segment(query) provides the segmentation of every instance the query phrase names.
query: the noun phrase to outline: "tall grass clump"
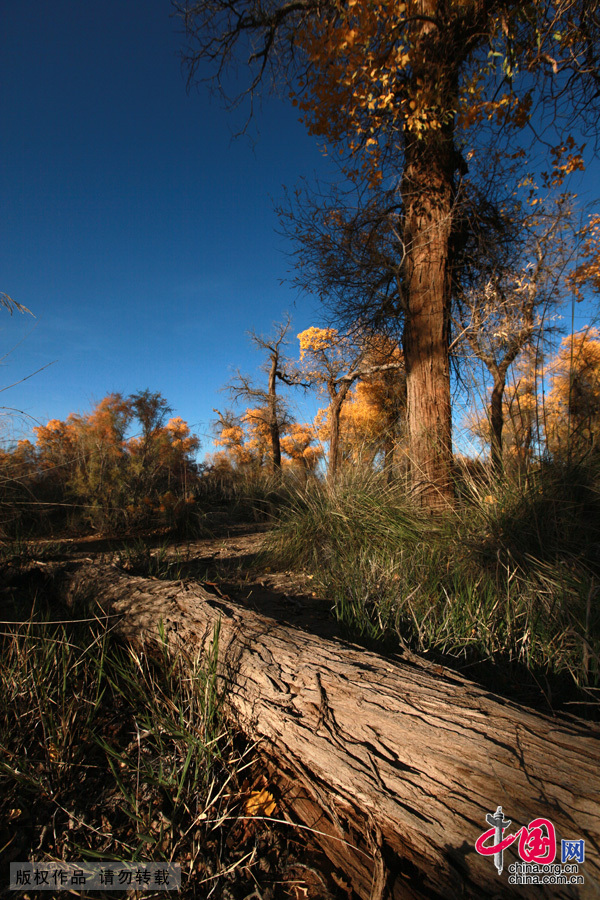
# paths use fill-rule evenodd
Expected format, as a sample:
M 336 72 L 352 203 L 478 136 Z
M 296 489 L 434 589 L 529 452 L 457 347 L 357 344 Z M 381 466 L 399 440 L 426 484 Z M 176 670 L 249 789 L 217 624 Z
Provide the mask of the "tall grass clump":
M 245 521 L 268 522 L 283 508 L 287 507 L 301 484 L 305 483 L 307 477 L 300 473 L 284 469 L 277 472 L 264 468 L 236 471 L 227 471 L 207 470 L 201 477 L 195 490 L 197 499 L 206 507 L 215 506 L 226 507 L 230 518 Z
M 569 467 L 547 464 L 519 480 L 461 477 L 456 508 L 435 519 L 414 507 L 403 485 L 388 485 L 381 476 L 357 473 L 340 479 L 333 487 L 316 484 L 297 494 L 293 504 L 280 517 L 270 539 L 269 550 L 274 562 L 310 571 L 352 636 L 455 658 L 460 665 L 492 664 L 497 682 L 521 680 L 525 670 L 534 684 L 554 679 L 571 698 L 573 685 L 588 692 L 580 702 L 595 705 L 600 678 L 600 472 L 590 465 Z

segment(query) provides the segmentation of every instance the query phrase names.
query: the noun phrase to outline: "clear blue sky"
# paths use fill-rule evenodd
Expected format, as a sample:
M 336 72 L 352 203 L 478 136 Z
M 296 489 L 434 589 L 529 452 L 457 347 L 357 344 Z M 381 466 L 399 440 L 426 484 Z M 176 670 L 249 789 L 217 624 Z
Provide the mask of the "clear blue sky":
M 285 240 L 277 235 L 273 202 L 283 198 L 283 185 L 293 187 L 301 175 L 324 174 L 327 164 L 289 103 L 267 98 L 257 112 L 253 140 L 232 137 L 244 122 L 243 114 L 230 113 L 203 88 L 188 93 L 179 55 L 185 42 L 168 0 L 55 0 L 51 3 L 3 3 L 0 15 L 2 62 L 0 124 L 2 144 L 0 242 L 0 289 L 29 308 L 37 319 L 0 311 L 0 355 L 7 353 L 0 376 L 3 388 L 56 359 L 51 367 L 1 394 L 0 404 L 19 409 L 41 422 L 85 410 L 110 391 L 159 390 L 200 435 L 207 434 L 215 405 L 224 408 L 228 400 L 219 390 L 237 366 L 251 373 L 261 358 L 251 349 L 245 331 L 268 332 L 288 309 L 294 317 L 293 335 L 314 323 L 314 305 L 282 282 L 290 267 Z M 27 433 L 35 422 L 18 417 L 5 421 L 3 439 Z M 213 449 L 207 435 L 203 450 Z
M 58 0 L 30 3 L 5 1 L 0 8 L 2 79 L 0 90 L 0 132 L 2 143 L 0 241 L 0 289 L 31 309 L 36 319 L 0 312 L 0 355 L 9 353 L 2 361 L 0 386 L 10 385 L 56 359 L 53 366 L 0 394 L 0 403 L 34 417 L 4 416 L 3 441 L 29 434 L 32 424 L 87 410 L 108 392 L 159 391 L 203 439 L 203 452 L 213 449 L 209 432 L 215 406 L 226 407 L 227 399 L 219 390 L 237 366 L 251 373 L 260 361 L 245 335 L 249 328 L 264 333 L 289 310 L 295 319 L 292 335 L 316 322 L 316 304 L 282 283 L 290 267 L 285 240 L 276 234 L 277 218 L 272 205 L 303 176 L 330 177 L 331 169 L 287 102 L 267 97 L 255 116 L 254 140 L 233 137 L 245 118 L 229 112 L 202 87 L 187 94 L 180 56 L 185 41 L 168 0 Z

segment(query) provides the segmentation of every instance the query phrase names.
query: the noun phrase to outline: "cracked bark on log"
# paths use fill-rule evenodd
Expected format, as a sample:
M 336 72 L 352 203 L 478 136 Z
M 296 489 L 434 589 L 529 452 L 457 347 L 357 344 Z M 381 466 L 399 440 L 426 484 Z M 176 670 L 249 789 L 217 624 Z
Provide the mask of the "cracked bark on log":
M 114 567 L 82 566 L 70 579 L 69 593 L 90 587 L 106 612 L 122 615 L 120 628 L 132 642 L 156 640 L 161 620 L 173 649 L 206 651 L 211 643 L 215 622 L 220 618 L 219 662 L 228 713 L 251 739 L 258 741 L 280 791 L 286 815 L 316 830 L 316 839 L 359 897 L 368 900 L 428 898 L 531 896 L 531 886 L 509 886 L 506 871 L 499 878 L 491 857 L 480 857 L 473 847 L 478 836 L 489 828 L 485 817 L 501 804 L 514 832 L 538 816 L 547 817 L 555 826 L 560 854 L 560 838 L 585 839 L 584 886 L 537 886 L 537 897 L 583 898 L 600 896 L 600 821 L 599 726 L 541 715 L 496 696 L 451 671 L 407 655 L 389 660 L 351 644 L 328 640 L 287 626 L 209 593 L 198 584 L 127 576 Z M 513 847 L 505 853 L 505 869 L 518 858 Z

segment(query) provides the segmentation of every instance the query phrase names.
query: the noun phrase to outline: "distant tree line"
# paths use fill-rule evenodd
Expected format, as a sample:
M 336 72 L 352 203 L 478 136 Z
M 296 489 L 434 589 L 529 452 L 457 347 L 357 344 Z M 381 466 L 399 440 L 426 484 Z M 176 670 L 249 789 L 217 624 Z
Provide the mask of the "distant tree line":
M 311 327 L 298 334 L 299 359 L 284 358 L 282 351 L 290 325 L 278 326 L 277 379 L 269 378 L 270 388 L 239 374 L 229 386 L 234 400 L 262 400 L 262 404 L 239 411 L 219 412 L 215 426 L 217 451 L 206 458 L 210 469 L 223 475 L 250 475 L 284 470 L 306 478 L 322 473 L 332 482 L 347 467 L 365 466 L 373 471 L 383 471 L 389 480 L 408 471 L 408 454 L 405 370 L 402 349 L 388 336 L 362 333 L 359 337 L 330 328 Z M 481 315 L 477 331 L 470 319 L 471 333 L 463 337 L 464 367 L 471 347 L 476 348 L 470 359 L 480 360 L 485 348 L 493 375 L 493 352 L 510 362 L 501 370 L 502 386 L 498 399 L 498 377 L 494 377 L 486 390 L 485 381 L 479 384 L 480 396 L 462 423 L 471 438 L 474 456 L 480 456 L 489 476 L 525 470 L 543 458 L 557 462 L 600 458 L 600 332 L 592 326 L 563 338 L 555 352 L 543 355 L 529 339 L 523 340 L 523 314 L 518 310 L 499 310 L 496 302 L 494 317 L 484 325 Z M 290 413 L 289 391 L 297 386 L 312 389 L 324 402 L 311 423 L 295 422 Z M 277 434 L 277 447 L 273 450 L 273 432 Z M 272 344 L 267 340 L 258 345 L 267 348 Z M 536 330 L 533 325 L 527 335 L 530 339 Z
M 168 417 L 172 411 L 162 394 L 146 390 L 127 397 L 114 393 L 107 395 L 87 414 L 72 413 L 64 421 L 55 419 L 33 429 L 37 440 L 20 440 L 10 449 L 0 452 L 0 498 L 2 506 L 4 532 L 13 535 L 42 527 L 48 531 L 71 529 L 112 531 L 153 522 L 175 522 L 192 504 L 199 471 L 194 457 L 200 442 L 181 417 Z

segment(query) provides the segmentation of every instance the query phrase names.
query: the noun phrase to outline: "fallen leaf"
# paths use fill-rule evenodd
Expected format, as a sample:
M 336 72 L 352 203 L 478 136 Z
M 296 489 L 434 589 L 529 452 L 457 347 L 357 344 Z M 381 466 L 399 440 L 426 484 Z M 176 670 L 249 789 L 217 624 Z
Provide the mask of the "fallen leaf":
M 269 816 L 275 811 L 277 804 L 271 793 L 265 789 L 259 791 L 252 791 L 245 804 L 246 814 L 250 816 L 260 815 Z

